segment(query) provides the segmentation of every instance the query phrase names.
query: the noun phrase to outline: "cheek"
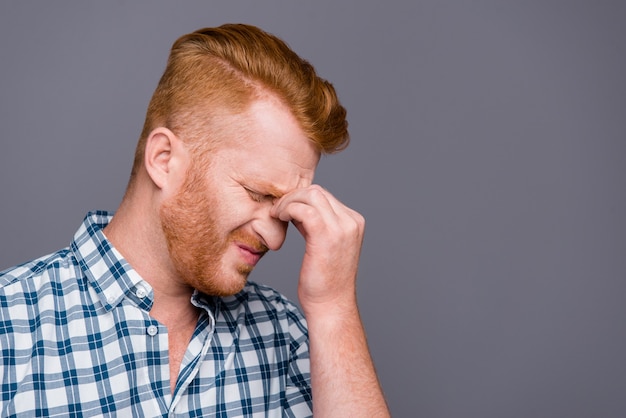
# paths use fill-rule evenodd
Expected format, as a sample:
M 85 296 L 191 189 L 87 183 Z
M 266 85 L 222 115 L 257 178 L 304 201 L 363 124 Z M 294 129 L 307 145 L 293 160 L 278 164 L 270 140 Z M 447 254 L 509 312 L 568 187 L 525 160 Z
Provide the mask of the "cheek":
M 212 204 L 213 213 L 221 229 L 230 232 L 244 227 L 255 217 L 255 205 L 247 195 L 236 199 L 215 199 Z
M 227 185 L 220 187 L 212 187 L 210 196 L 205 203 L 209 205 L 215 220 L 222 232 L 229 233 L 238 229 L 246 229 L 253 220 L 259 216 L 259 211 L 263 209 L 262 205 L 252 200 L 248 192 L 237 182 L 231 179 L 223 179 Z
M 250 223 L 255 219 L 255 205 L 246 202 L 239 205 L 234 206 L 231 210 L 232 217 L 231 218 L 231 225 L 237 228 L 244 227 Z

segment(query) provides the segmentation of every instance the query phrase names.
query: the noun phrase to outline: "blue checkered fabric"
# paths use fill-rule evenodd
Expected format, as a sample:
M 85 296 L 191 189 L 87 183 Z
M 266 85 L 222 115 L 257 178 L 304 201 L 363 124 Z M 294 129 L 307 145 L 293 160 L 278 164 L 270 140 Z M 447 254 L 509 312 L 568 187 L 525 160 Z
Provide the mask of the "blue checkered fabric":
M 191 301 L 202 310 L 194 334 L 183 359 L 176 387 L 171 391 L 168 358 L 168 329 L 149 315 L 153 300 L 153 290 L 111 245 L 101 231 L 112 218 L 108 212 L 93 212 L 88 214 L 68 248 L 0 273 L 0 416 L 5 417 L 83 417 L 106 416 L 135 417 L 303 417 L 312 415 L 307 330 L 303 316 L 295 306 L 272 289 L 249 282 L 241 293 L 228 298 L 214 298 L 195 292 Z

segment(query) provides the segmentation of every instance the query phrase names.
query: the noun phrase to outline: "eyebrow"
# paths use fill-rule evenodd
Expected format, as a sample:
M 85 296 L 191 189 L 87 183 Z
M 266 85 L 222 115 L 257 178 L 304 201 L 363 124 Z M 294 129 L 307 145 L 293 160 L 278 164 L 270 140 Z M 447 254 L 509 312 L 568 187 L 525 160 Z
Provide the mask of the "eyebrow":
M 267 191 L 268 189 L 269 194 L 277 198 L 280 198 L 286 194 L 284 191 L 280 190 L 274 186 L 272 185 L 267 185 L 266 188 Z
M 286 192 L 282 190 L 279 189 L 273 185 L 262 181 L 257 182 L 253 183 L 256 190 L 262 191 L 263 194 L 270 195 L 276 198 L 280 198 L 286 194 Z

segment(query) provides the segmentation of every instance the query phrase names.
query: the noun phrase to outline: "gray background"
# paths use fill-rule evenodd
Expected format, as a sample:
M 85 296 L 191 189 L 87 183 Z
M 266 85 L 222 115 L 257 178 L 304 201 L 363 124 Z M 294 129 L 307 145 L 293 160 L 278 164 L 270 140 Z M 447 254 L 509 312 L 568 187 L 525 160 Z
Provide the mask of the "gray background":
M 282 37 L 334 84 L 348 110 L 353 142 L 346 152 L 323 160 L 316 180 L 366 217 L 368 224 L 359 279 L 360 304 L 375 362 L 394 416 L 403 417 L 626 417 L 626 224 L 623 219 L 626 208 L 626 5 L 618 1 L 415 1 L 377 2 L 316 0 L 309 2 L 267 1 L 116 1 L 103 2 L 77 1 L 8 1 L 0 3 L 0 269 L 66 246 L 88 209 L 116 209 L 124 190 L 147 102 L 163 69 L 169 47 L 176 37 L 198 28 L 229 22 L 250 22 Z M 268 257 L 253 276 L 294 297 L 303 240 L 290 233 L 285 249 Z

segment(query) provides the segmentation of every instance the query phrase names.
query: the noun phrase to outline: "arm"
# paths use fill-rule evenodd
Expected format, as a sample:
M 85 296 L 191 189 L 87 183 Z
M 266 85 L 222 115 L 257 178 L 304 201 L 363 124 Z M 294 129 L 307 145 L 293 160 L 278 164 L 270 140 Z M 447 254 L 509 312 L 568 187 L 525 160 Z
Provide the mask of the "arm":
M 388 417 L 389 413 L 378 381 L 367 345 L 364 329 L 358 311 L 356 297 L 356 276 L 365 223 L 361 215 L 342 204 L 323 188 L 315 186 L 298 189 L 282 197 L 272 209 L 272 215 L 284 221 L 292 221 L 304 238 L 306 243 L 298 290 L 299 299 L 307 319 L 309 329 L 312 389 L 314 414 L 316 418 L 353 416 Z

